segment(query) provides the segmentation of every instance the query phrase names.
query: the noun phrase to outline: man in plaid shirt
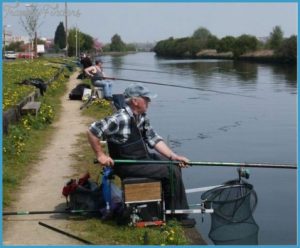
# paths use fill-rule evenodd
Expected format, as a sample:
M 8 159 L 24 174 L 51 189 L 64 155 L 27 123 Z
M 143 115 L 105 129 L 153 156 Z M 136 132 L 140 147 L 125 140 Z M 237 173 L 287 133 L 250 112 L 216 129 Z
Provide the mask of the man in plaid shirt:
M 125 89 L 124 94 L 126 105 L 111 116 L 95 122 L 90 125 L 88 132 L 88 139 L 101 165 L 113 166 L 115 174 L 121 178 L 130 177 L 145 177 L 160 180 L 162 183 L 167 210 L 172 207 L 175 209 L 189 209 L 181 174 L 181 168 L 186 168 L 189 161 L 186 157 L 178 155 L 171 150 L 157 133 L 152 128 L 146 113 L 149 104 L 156 95 L 151 93 L 147 88 L 139 84 L 133 84 Z M 132 165 L 121 164 L 115 165 L 113 159 L 134 159 L 136 160 L 149 159 L 159 160 L 157 164 L 146 165 L 141 163 Z M 187 218 L 187 215 L 178 215 L 177 219 L 181 221 L 184 226 L 195 226 L 195 220 Z M 178 166 L 173 166 L 171 171 L 168 164 L 158 164 L 161 159 L 167 159 L 180 162 Z M 109 150 L 109 155 L 103 150 L 99 141 L 106 138 Z M 172 200 L 170 180 L 173 176 L 175 183 L 175 194 Z M 150 153 L 148 147 L 153 149 L 158 153 Z

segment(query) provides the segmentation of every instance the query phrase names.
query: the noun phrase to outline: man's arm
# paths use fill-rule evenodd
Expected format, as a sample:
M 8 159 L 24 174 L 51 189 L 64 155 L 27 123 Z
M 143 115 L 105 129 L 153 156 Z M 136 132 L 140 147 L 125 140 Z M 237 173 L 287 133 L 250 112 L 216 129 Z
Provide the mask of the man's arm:
M 94 75 L 89 72 L 93 72 L 94 70 L 94 66 L 89 66 L 91 67 L 86 67 L 88 68 L 84 69 L 84 71 L 88 76 L 92 77 Z
M 88 138 L 88 140 L 92 148 L 95 153 L 96 157 L 100 164 L 105 165 L 113 166 L 114 164 L 114 162 L 110 156 L 106 155 L 99 141 L 100 141 L 92 132 L 88 130 L 87 134 Z
M 167 158 L 171 160 L 179 161 L 182 162 L 178 165 L 181 167 L 187 167 L 187 163 L 190 161 L 186 157 L 178 155 L 171 150 L 164 141 L 160 140 L 154 147 L 156 151 L 157 151 L 161 154 Z

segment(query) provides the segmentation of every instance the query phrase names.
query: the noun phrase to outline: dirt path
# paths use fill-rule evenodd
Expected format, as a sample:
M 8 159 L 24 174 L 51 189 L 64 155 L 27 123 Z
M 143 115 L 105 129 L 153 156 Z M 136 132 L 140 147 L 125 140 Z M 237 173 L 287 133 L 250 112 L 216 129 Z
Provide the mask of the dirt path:
M 16 211 L 25 210 L 30 211 L 61 210 L 65 210 L 65 198 L 61 196 L 62 187 L 74 172 L 71 166 L 73 161 L 71 155 L 74 151 L 74 147 L 76 143 L 77 135 L 86 131 L 88 125 L 92 120 L 81 115 L 79 109 L 81 102 L 68 100 L 68 95 L 71 89 L 75 87 L 79 82 L 76 78 L 78 74 L 76 73 L 71 76 L 68 85 L 68 89 L 62 99 L 62 112 L 58 121 L 54 124 L 56 131 L 43 152 L 42 150 L 43 157 L 34 167 L 31 175 L 21 188 L 20 196 L 9 211 Z M 82 243 L 66 236 L 46 228 L 37 223 L 40 221 L 68 232 L 66 228 L 68 221 L 65 216 L 52 214 L 50 215 L 42 215 L 12 216 L 4 218 L 3 223 L 3 244 L 8 245 L 81 245 Z

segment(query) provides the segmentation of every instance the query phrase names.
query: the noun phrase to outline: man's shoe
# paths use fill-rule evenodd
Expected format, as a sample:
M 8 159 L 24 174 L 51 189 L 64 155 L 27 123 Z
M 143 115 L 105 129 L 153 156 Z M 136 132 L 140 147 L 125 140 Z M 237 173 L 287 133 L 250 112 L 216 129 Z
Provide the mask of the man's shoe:
M 195 219 L 191 218 L 187 218 L 189 217 L 186 215 L 180 215 L 177 217 L 177 221 L 181 224 L 180 225 L 187 228 L 191 228 L 195 226 L 196 222 Z
M 195 219 L 191 218 L 185 218 L 180 220 L 179 221 L 180 225 L 187 228 L 192 228 L 194 227 L 196 223 Z
M 105 97 L 104 99 L 108 101 L 112 101 L 114 99 L 111 97 Z

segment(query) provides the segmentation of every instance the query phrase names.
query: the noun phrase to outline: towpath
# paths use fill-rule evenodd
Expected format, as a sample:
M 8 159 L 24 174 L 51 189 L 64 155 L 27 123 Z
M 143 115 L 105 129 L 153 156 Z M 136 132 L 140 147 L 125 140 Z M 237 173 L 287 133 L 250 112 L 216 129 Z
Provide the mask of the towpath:
M 80 114 L 79 108 L 81 103 L 80 101 L 72 101 L 68 100 L 68 93 L 80 82 L 76 78 L 79 73 L 75 73 L 71 76 L 67 86 L 66 94 L 62 98 L 62 111 L 58 120 L 54 123 L 55 131 L 48 143 L 45 149 L 41 152 L 42 157 L 34 166 L 30 175 L 26 181 L 21 185 L 17 200 L 8 211 L 16 211 L 25 210 L 30 211 L 61 210 L 65 210 L 65 198 L 61 196 L 62 187 L 75 171 L 73 171 L 72 166 L 73 160 L 71 156 L 75 151 L 76 142 L 78 135 L 86 131 L 88 125 L 92 120 Z M 3 245 L 80 245 L 82 243 L 73 239 L 44 227 L 38 224 L 39 221 L 60 229 L 67 231 L 69 222 L 64 215 L 53 214 L 49 215 L 40 215 L 6 216 L 3 220 Z

